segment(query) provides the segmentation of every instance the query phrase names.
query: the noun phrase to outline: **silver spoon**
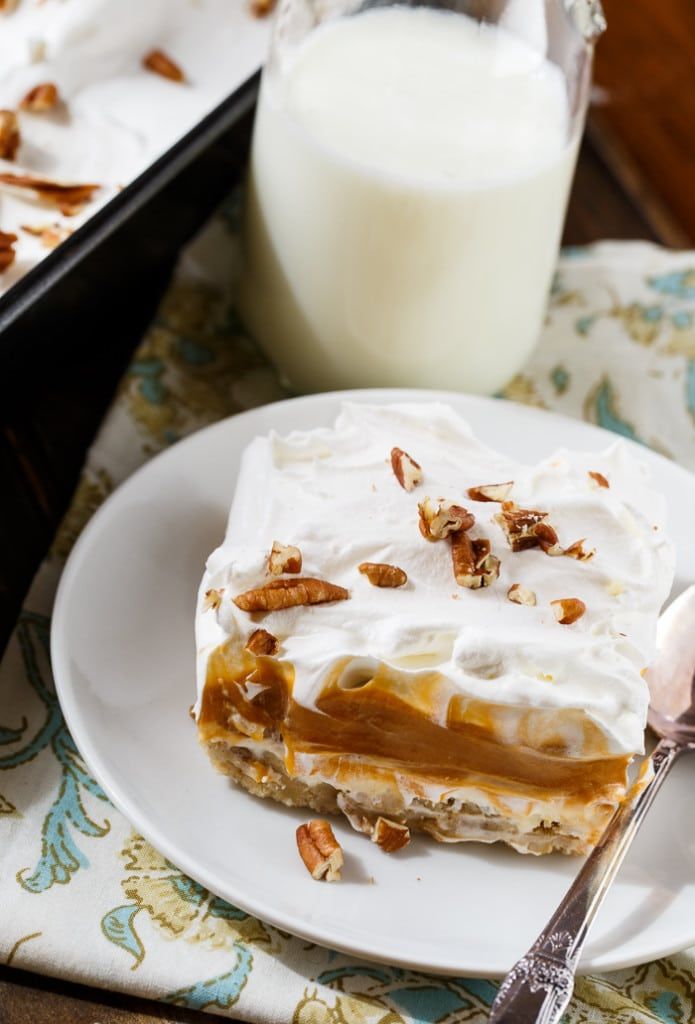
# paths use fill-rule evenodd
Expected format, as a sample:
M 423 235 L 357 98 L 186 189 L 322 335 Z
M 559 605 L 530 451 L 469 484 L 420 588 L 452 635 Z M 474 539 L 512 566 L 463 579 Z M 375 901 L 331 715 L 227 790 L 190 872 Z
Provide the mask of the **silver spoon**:
M 627 852 L 655 797 L 673 765 L 682 753 L 695 750 L 695 585 L 677 598 L 660 618 L 658 630 L 658 656 L 648 678 L 651 702 L 648 718 L 650 726 L 662 738 L 650 756 L 654 774 L 644 788 L 637 787 L 617 810 L 599 841 L 544 930 L 529 950 L 514 966 L 503 982 L 491 1009 L 490 1024 L 558 1024 L 572 997 L 576 967 L 590 927 Z

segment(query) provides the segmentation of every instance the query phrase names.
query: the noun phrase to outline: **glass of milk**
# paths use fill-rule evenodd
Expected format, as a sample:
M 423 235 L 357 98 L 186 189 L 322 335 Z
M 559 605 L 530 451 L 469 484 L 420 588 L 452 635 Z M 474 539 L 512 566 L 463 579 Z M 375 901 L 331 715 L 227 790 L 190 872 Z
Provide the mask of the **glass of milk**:
M 521 368 L 535 345 L 542 324 L 587 104 L 593 42 L 604 26 L 598 0 L 451 0 L 405 3 L 341 0 L 280 0 L 269 61 L 264 70 L 255 123 L 245 216 L 245 267 L 239 301 L 248 328 L 297 392 L 363 386 L 414 386 L 494 393 Z

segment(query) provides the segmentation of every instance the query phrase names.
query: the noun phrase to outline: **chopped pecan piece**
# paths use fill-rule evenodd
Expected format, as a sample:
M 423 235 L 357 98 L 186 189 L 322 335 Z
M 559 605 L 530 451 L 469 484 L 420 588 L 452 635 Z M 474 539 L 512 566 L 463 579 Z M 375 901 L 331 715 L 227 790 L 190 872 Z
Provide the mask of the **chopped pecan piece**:
M 518 583 L 514 583 L 509 589 L 507 593 L 507 597 L 511 602 L 527 606 L 536 606 L 536 594 L 531 590 Z
M 413 490 L 422 480 L 423 476 L 421 467 L 407 452 L 395 446 L 391 451 L 391 463 L 394 474 L 402 488 L 409 492 Z
M 42 244 L 45 248 L 52 249 L 67 239 L 72 233 L 72 229 L 64 225 L 57 223 L 46 225 L 21 225 L 21 230 L 26 233 L 40 239 Z
M 371 838 L 384 852 L 391 853 L 403 848 L 410 842 L 410 832 L 408 826 L 379 816 L 375 822 Z
M 17 236 L 13 234 L 0 231 L 0 273 L 4 272 L 13 264 L 16 254 L 14 249 L 14 245 L 17 240 Z
M 176 82 L 183 82 L 185 77 L 182 70 L 165 52 L 160 49 L 152 49 L 143 59 L 143 66 L 149 70 L 163 77 Z
M 610 486 L 608 479 L 601 473 L 597 471 L 588 471 L 588 475 L 594 482 L 598 487 L 608 489 Z
M 565 598 L 552 601 L 550 603 L 557 622 L 564 625 L 573 623 L 583 616 L 586 610 L 586 606 L 584 602 L 577 598 Z
M 253 16 L 259 18 L 267 17 L 274 9 L 276 4 L 276 0 L 251 0 L 250 8 Z
M 233 599 L 237 607 L 246 612 L 269 612 L 299 606 L 304 606 L 344 600 L 349 597 L 349 592 L 344 588 L 324 580 L 307 577 L 275 579 L 261 587 L 244 592 Z
M 216 589 L 212 588 L 205 592 L 203 603 L 203 612 L 211 609 L 216 611 L 220 607 L 222 599 L 222 595 L 224 592 L 224 588 Z
M 256 629 L 249 637 L 245 646 L 246 650 L 255 655 L 275 656 L 279 649 L 279 641 L 274 635 L 264 629 Z
M 472 500 L 480 502 L 504 502 L 507 498 L 513 486 L 513 481 L 509 481 L 503 483 L 483 485 L 469 488 L 467 494 Z
M 383 563 L 363 562 L 358 567 L 359 572 L 367 577 L 372 585 L 385 588 L 395 588 L 400 587 L 406 584 L 408 577 L 404 570 L 396 566 Z
M 519 508 L 513 501 L 504 501 L 500 512 L 493 517 L 499 523 L 505 534 L 512 551 L 516 552 L 534 547 L 541 547 L 546 554 L 555 555 L 562 554 L 562 549 L 558 542 L 558 538 L 554 528 L 546 522 L 548 513 L 539 510 Z
M 472 540 L 464 530 L 451 534 L 452 563 L 455 579 L 460 586 L 472 589 L 477 589 L 488 586 L 499 576 L 500 562 L 498 558 L 490 553 L 490 541 L 482 538 Z
M 557 556 L 565 553 L 559 543 L 557 534 L 554 528 L 545 522 L 540 522 L 535 529 L 535 535 L 542 550 L 547 554 L 551 556 Z
M 0 158 L 10 161 L 14 160 L 21 141 L 18 120 L 15 111 L 4 109 L 0 109 Z
M 77 214 L 84 205 L 92 200 L 93 194 L 100 186 L 96 184 L 66 184 L 27 175 L 22 175 L 10 173 L 0 173 L 0 185 L 5 185 L 21 191 L 27 190 L 33 193 L 40 201 L 58 208 L 64 215 L 69 216 Z
M 41 113 L 46 112 L 54 108 L 59 101 L 59 94 L 57 86 L 51 82 L 45 82 L 37 85 L 28 92 L 23 98 L 20 103 L 20 109 L 33 113 Z
M 584 548 L 584 539 L 579 539 L 563 551 L 564 555 L 575 559 L 579 561 L 587 561 L 593 558 L 595 554 L 595 549 L 590 549 L 588 550 Z
M 418 505 L 420 531 L 427 540 L 436 541 L 443 539 L 454 533 L 467 530 L 475 524 L 475 518 L 467 509 L 450 501 L 439 499 L 435 504 L 430 497 L 426 497 Z
M 296 839 L 298 850 L 302 860 L 313 878 L 317 880 L 323 879 L 328 882 L 340 880 L 340 872 L 344 862 L 343 852 L 328 821 L 321 819 L 315 819 L 299 826 L 296 831 Z
M 300 550 L 296 546 L 288 545 L 284 545 L 278 541 L 274 541 L 272 547 L 268 560 L 268 569 L 271 574 L 276 575 L 281 575 L 284 573 L 296 574 L 302 571 L 302 556 Z

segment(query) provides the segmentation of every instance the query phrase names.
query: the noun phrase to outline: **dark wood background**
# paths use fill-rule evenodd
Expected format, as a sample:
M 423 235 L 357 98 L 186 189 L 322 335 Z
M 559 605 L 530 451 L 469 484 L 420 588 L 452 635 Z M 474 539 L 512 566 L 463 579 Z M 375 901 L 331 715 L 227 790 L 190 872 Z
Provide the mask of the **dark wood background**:
M 147 279 L 129 282 L 117 315 L 104 322 L 95 308 L 82 309 L 78 322 L 55 326 L 61 344 L 40 358 L 31 358 L 3 392 L 0 419 L 0 648 L 4 647 L 24 595 L 70 499 L 87 448 L 110 401 L 117 381 L 152 315 L 169 278 L 178 243 L 197 226 L 242 165 L 248 134 L 248 123 L 217 144 L 144 215 L 144 226 L 159 227 Z M 598 47 L 595 95 L 571 200 L 565 233 L 566 244 L 582 244 L 601 239 L 647 239 L 677 248 L 695 246 L 695 0 L 604 0 L 610 30 Z M 143 1024 L 154 1021 L 210 1022 L 209 1016 L 41 977 L 0 965 L 0 1024 Z M 114 307 L 107 282 L 90 289 L 107 309 Z

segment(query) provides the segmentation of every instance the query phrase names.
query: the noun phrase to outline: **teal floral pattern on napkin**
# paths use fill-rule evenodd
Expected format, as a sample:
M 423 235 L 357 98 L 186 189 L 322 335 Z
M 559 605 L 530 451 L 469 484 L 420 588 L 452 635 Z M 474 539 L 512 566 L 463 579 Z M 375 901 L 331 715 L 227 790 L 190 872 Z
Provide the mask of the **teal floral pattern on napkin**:
M 255 919 L 188 878 L 136 833 L 110 804 L 82 760 L 65 726 L 52 684 L 48 647 L 49 609 L 64 560 L 85 522 L 114 487 L 153 454 L 194 430 L 227 415 L 282 397 L 285 393 L 272 368 L 242 330 L 233 302 L 234 280 L 226 281 L 226 269 L 238 266 L 236 196 L 183 255 L 177 277 L 132 362 L 89 456 L 71 507 L 30 592 L 0 670 L 0 957 L 4 962 L 250 1021 L 283 1021 L 304 1024 L 483 1024 L 495 995 L 496 983 L 483 979 L 439 978 L 393 967 L 371 965 L 300 940 Z M 662 452 L 695 470 L 695 253 L 672 254 L 647 244 L 605 244 L 565 254 L 557 270 L 543 336 L 529 366 L 506 387 L 503 397 L 585 419 Z M 610 975 L 579 979 L 567 1024 L 686 1024 L 695 1018 L 695 954 L 694 950 Z

